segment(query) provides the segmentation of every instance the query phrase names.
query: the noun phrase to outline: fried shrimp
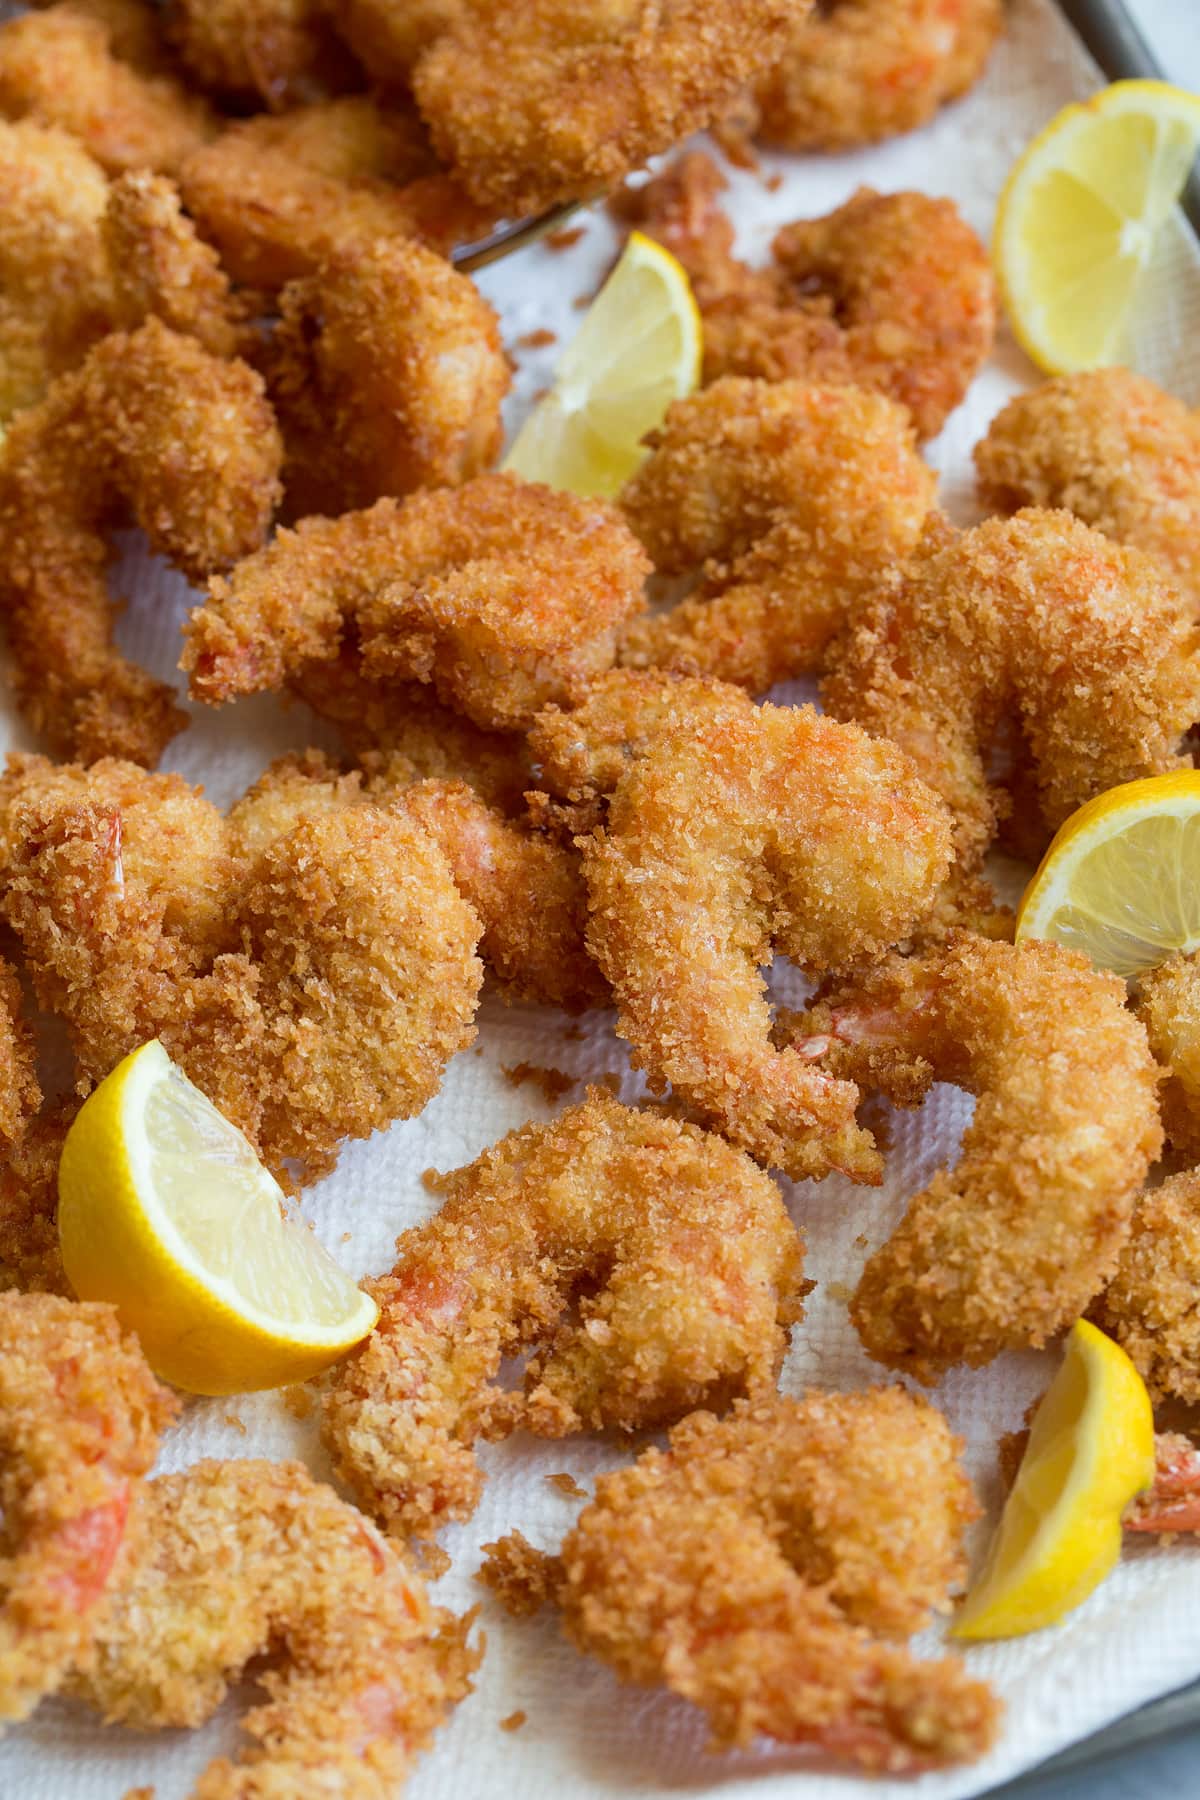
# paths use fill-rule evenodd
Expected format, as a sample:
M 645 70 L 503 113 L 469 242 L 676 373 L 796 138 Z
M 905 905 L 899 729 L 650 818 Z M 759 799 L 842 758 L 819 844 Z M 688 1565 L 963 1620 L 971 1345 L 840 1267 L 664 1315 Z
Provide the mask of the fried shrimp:
M 968 870 L 977 865 L 994 834 L 1004 799 L 989 783 L 987 759 L 1002 720 L 1014 712 L 1029 761 L 1029 803 L 1040 811 L 1043 842 L 1078 805 L 1113 785 L 1180 766 L 1179 741 L 1200 713 L 1200 634 L 1189 606 L 1150 556 L 1118 547 L 1063 512 L 1028 511 L 957 534 L 935 517 L 902 580 L 865 608 L 833 648 L 821 693 L 826 710 L 901 744 L 956 815 L 958 860 Z
M 333 516 L 369 505 L 384 495 L 402 496 L 417 488 L 455 485 L 489 467 L 503 440 L 500 407 L 512 379 L 495 312 L 467 277 L 418 243 L 394 235 L 331 257 L 317 275 L 288 284 L 280 298 L 280 320 L 261 363 L 287 446 L 285 477 L 289 507 L 294 516 L 320 512 Z
M 617 785 L 603 830 L 583 843 L 589 897 L 588 946 L 613 987 L 619 1008 L 618 1029 L 657 1085 L 669 1083 L 710 1124 L 763 1162 L 799 1179 L 839 1171 L 859 1180 L 878 1181 L 880 1162 L 872 1138 L 854 1122 L 858 1089 L 821 1071 L 796 1051 L 774 1049 L 762 966 L 778 950 L 812 973 L 852 964 L 899 941 L 930 905 L 950 866 L 950 819 L 901 750 L 803 708 L 763 707 L 697 722 L 693 738 L 658 735 Z
M 980 1511 L 958 1459 L 961 1446 L 934 1407 L 895 1387 L 852 1394 L 808 1392 L 801 1400 L 739 1401 L 727 1420 L 698 1412 L 672 1429 L 667 1450 L 647 1449 L 632 1466 L 599 1477 L 595 1497 L 564 1542 L 553 1576 L 567 1634 L 579 1648 L 606 1661 L 624 1681 L 665 1686 L 705 1710 L 716 1747 L 747 1745 L 760 1733 L 789 1744 L 811 1744 L 873 1770 L 910 1773 L 983 1754 L 994 1738 L 1000 1708 L 990 1689 L 953 1660 L 921 1662 L 902 1643 L 936 1612 L 945 1612 L 966 1571 L 962 1532 Z
M 742 684 L 756 692 L 819 666 L 830 639 L 860 609 L 915 546 L 934 496 L 935 477 L 918 456 L 905 413 L 881 396 L 849 388 L 728 378 L 672 406 L 650 456 L 621 494 L 621 510 L 662 574 L 699 574 L 699 587 L 667 612 L 634 620 L 622 640 L 621 660 L 630 666 L 662 665 L 693 669 Z
M 40 1106 L 41 1092 L 37 1078 L 35 1049 L 32 1034 L 23 1016 L 21 989 L 17 973 L 8 962 L 0 957 L 0 1137 L 9 1147 L 20 1137 L 29 1118 Z
M 1174 1153 L 1192 1163 L 1200 1162 L 1200 965 L 1194 955 L 1177 955 L 1139 977 L 1134 1007 L 1146 1028 L 1152 1051 L 1163 1069 L 1162 1112 L 1167 1139 Z
M 775 1186 L 743 1153 L 694 1127 L 622 1106 L 602 1089 L 590 1089 L 586 1100 L 550 1124 L 524 1126 L 439 1183 L 445 1202 L 434 1219 L 401 1235 L 395 1269 L 373 1285 L 382 1316 L 368 1343 L 336 1372 L 324 1403 L 324 1436 L 342 1479 L 389 1529 L 425 1535 L 473 1510 L 483 1481 L 471 1445 L 524 1428 L 548 1437 L 613 1426 L 626 1430 L 676 1419 L 696 1405 L 770 1394 L 803 1301 L 802 1246 Z M 528 1355 L 522 1393 L 494 1386 L 503 1356 Z
M 569 698 L 614 658 L 617 631 L 641 606 L 649 561 L 614 507 L 503 474 L 486 474 L 456 488 L 415 493 L 400 506 L 390 499 L 336 520 L 312 519 L 278 535 L 269 547 L 211 585 L 209 602 L 191 615 L 184 656 L 194 696 L 210 703 L 282 685 L 311 663 L 334 659 L 350 626 L 358 632 L 364 672 L 429 683 L 440 700 L 485 729 L 522 730 L 545 703 Z
M 722 115 L 742 87 L 783 49 L 789 29 L 808 12 L 809 0 L 731 0 L 715 11 L 702 0 L 599 0 L 582 8 L 575 0 L 536 0 L 518 9 L 490 0 L 466 0 L 417 63 L 411 82 L 438 152 L 476 200 L 512 217 L 616 187 L 629 171 Z
M 100 229 L 113 289 L 113 323 L 121 329 L 134 330 L 152 316 L 174 331 L 193 338 L 215 357 L 229 359 L 250 346 L 250 334 L 241 301 L 234 296 L 216 251 L 199 237 L 190 219 L 183 213 L 178 190 L 170 178 L 136 170 L 120 177 L 112 183 Z
M 1174 1398 L 1190 1404 L 1200 1398 L 1200 1316 L 1196 1305 L 1200 1289 L 1200 1171 L 1192 1168 L 1169 1177 L 1159 1188 L 1142 1196 L 1135 1210 L 1131 1231 L 1109 1285 L 1091 1308 L 1091 1317 L 1123 1346 L 1137 1368 L 1156 1403 Z
M 395 1791 L 452 1707 L 469 1691 L 480 1653 L 468 1643 L 469 1622 L 431 1604 L 416 1573 L 358 1512 L 313 1478 L 301 1463 L 209 1460 L 146 1485 L 145 1526 L 139 1554 L 103 1612 L 92 1665 L 72 1682 L 72 1690 L 112 1721 L 144 1730 L 200 1725 L 214 1713 L 243 1667 L 264 1655 L 270 1660 L 260 1679 L 268 1698 L 242 1718 L 251 1743 L 234 1762 L 222 1757 L 210 1764 L 192 1791 L 193 1800 L 246 1800 L 249 1795 L 337 1794 L 344 1800 L 373 1800 Z
M 110 528 L 127 513 L 146 530 L 152 544 L 193 577 L 224 566 L 262 544 L 276 502 L 282 446 L 258 376 L 242 363 L 221 361 L 153 319 L 132 334 L 112 334 L 95 347 L 79 370 L 59 378 L 42 403 L 14 419 L 0 449 L 0 586 L 19 706 L 59 752 L 88 759 L 112 753 L 152 764 L 185 721 L 171 690 L 125 659 L 111 639 L 114 612 L 106 584 Z
M 146 74 L 114 55 L 107 26 L 98 17 L 82 14 L 66 3 L 39 13 L 23 13 L 0 24 L 0 113 L 14 119 L 29 117 L 45 125 L 56 126 L 75 136 L 102 167 L 114 173 L 143 167 L 171 173 L 195 150 L 216 134 L 217 122 L 207 105 L 169 74 Z
M 774 238 L 772 264 L 753 270 L 732 256 L 732 228 L 715 201 L 725 183 L 708 158 L 693 152 L 624 202 L 619 210 L 678 254 L 694 283 L 704 327 L 704 379 L 709 382 L 730 375 L 864 387 L 881 393 L 908 409 L 919 440 L 935 436 L 990 353 L 995 324 L 995 288 L 987 250 L 950 201 L 915 192 L 881 194 L 864 187 L 826 216 L 787 224 Z
M 0 1586 L 0 1720 L 24 1719 L 89 1651 L 98 1606 L 117 1574 L 137 1485 L 154 1460 L 159 1436 L 176 1412 L 176 1401 L 155 1381 L 134 1338 L 122 1334 L 112 1307 L 11 1291 L 0 1295 L 0 1490 L 4 1560 Z
M 332 10 L 320 0 L 171 0 L 167 32 L 189 75 L 205 90 L 236 106 L 277 110 L 326 99 L 330 94 L 361 85 L 362 75 L 332 27 Z
M 437 167 L 418 119 L 400 106 L 383 109 L 367 96 L 353 95 L 297 109 L 279 117 L 257 116 L 227 128 L 216 141 L 197 150 L 182 167 L 179 179 L 185 202 L 234 280 L 272 293 L 292 279 L 315 274 L 332 255 L 363 249 L 378 239 L 396 235 L 414 237 L 447 254 L 458 244 L 485 236 L 494 216 L 473 205 Z
M 953 1082 L 978 1096 L 959 1160 L 914 1197 L 898 1230 L 867 1261 L 850 1312 L 869 1355 L 928 1383 L 959 1362 L 979 1366 L 1006 1349 L 1041 1345 L 1077 1318 L 1115 1270 L 1136 1199 L 1162 1141 L 1156 1099 L 1158 1075 L 1141 1026 L 1124 1004 L 1124 984 L 1075 953 L 1038 941 L 1017 946 L 961 934 L 926 956 L 888 958 L 878 968 L 824 993 L 791 1041 L 795 1052 L 902 1105 L 916 1105 L 935 1079 Z
M 1002 0 L 832 0 L 795 28 L 782 58 L 754 86 L 757 134 L 763 142 L 794 151 L 840 150 L 910 131 L 927 122 L 943 104 L 961 96 L 977 81 L 1003 25 Z
M 1147 379 L 1126 369 L 1108 368 L 1061 377 L 1014 399 L 997 415 L 975 452 L 981 501 L 991 510 L 1008 513 L 1026 505 L 1064 508 L 1116 541 L 1158 555 L 1190 597 L 1200 596 L 1200 416 Z
M 460 11 L 459 0 L 342 0 L 338 14 L 338 29 L 376 83 L 398 91 L 408 87 L 413 67 L 424 50 L 455 20 Z

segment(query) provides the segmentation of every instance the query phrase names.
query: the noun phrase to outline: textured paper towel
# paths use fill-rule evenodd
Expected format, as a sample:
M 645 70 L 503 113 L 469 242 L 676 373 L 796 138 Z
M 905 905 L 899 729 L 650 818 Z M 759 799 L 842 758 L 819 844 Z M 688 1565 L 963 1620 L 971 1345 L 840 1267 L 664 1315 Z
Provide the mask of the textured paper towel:
M 408 1787 L 413 1800 L 465 1800 L 518 1789 L 526 1800 L 607 1800 L 619 1795 L 713 1791 L 727 1800 L 847 1800 L 859 1794 L 949 1800 L 978 1793 L 1133 1706 L 1200 1672 L 1200 1552 L 1187 1545 L 1134 1547 L 1103 1589 L 1056 1631 L 969 1652 L 972 1670 L 995 1681 L 1007 1704 L 1007 1726 L 995 1755 L 979 1766 L 913 1782 L 865 1782 L 782 1752 L 712 1758 L 699 1717 L 669 1697 L 621 1688 L 605 1669 L 568 1648 L 551 1618 L 512 1624 L 485 1604 L 488 1649 L 475 1694 L 461 1707 Z M 524 1061 L 562 1068 L 580 1079 L 618 1071 L 627 1098 L 639 1091 L 606 1015 L 571 1029 L 560 1016 L 487 1003 L 478 1046 L 449 1068 L 442 1093 L 421 1117 L 346 1151 L 337 1172 L 304 1200 L 323 1240 L 356 1275 L 386 1266 L 394 1235 L 432 1207 L 418 1177 L 426 1167 L 453 1168 L 525 1118 L 551 1116 L 532 1086 L 511 1087 L 501 1070 Z M 830 159 L 777 160 L 784 184 L 773 194 L 755 176 L 735 175 L 730 199 L 747 255 L 762 255 L 777 223 L 836 205 L 860 182 L 951 194 L 985 234 L 1004 175 L 1023 144 L 1064 102 L 1090 92 L 1097 78 L 1048 0 L 1016 0 L 1008 33 L 980 90 L 921 133 L 874 151 Z M 936 1089 L 921 1114 L 897 1117 L 885 1188 L 867 1192 L 837 1180 L 788 1190 L 818 1281 L 781 1384 L 790 1393 L 812 1381 L 861 1388 L 878 1374 L 862 1354 L 846 1318 L 845 1299 L 866 1251 L 889 1233 L 910 1193 L 953 1151 L 971 1103 L 953 1090 Z M 154 1782 L 160 1800 L 178 1800 L 209 1756 L 237 1741 L 233 1703 L 205 1731 L 142 1736 L 102 1730 L 84 1713 L 56 1701 L 0 1746 L 0 1794 L 28 1800 L 112 1800 L 133 1783 Z M 554 1546 L 578 1509 L 545 1480 L 565 1468 L 583 1484 L 624 1458 L 620 1444 L 577 1439 L 557 1446 L 520 1441 L 482 1451 L 490 1480 L 476 1519 L 444 1536 L 454 1564 L 437 1591 L 450 1606 L 474 1604 L 479 1546 L 517 1524 L 538 1544 Z M 268 698 L 215 713 L 200 708 L 166 760 L 225 804 L 281 749 L 332 740 L 298 708 L 287 713 Z M 590 216 L 584 238 L 567 254 L 538 249 L 485 273 L 482 284 L 503 313 L 507 343 L 545 326 L 568 338 L 577 323 L 576 299 L 595 288 L 614 243 L 602 217 Z M 967 1441 L 970 1466 L 995 1517 L 995 1444 L 1045 1384 L 1052 1359 L 1029 1354 L 950 1376 L 937 1397 Z M 202 1455 L 304 1455 L 325 1472 L 311 1424 L 299 1425 L 273 1396 L 192 1404 L 162 1455 L 163 1468 L 181 1468 Z M 992 362 L 931 452 L 944 476 L 944 502 L 964 521 L 973 515 L 969 451 L 998 405 L 1034 375 L 1003 329 Z M 187 588 L 131 541 L 117 580 L 133 601 L 120 631 L 127 648 L 165 677 L 173 671 Z M 1180 234 L 1171 246 L 1175 302 L 1159 339 L 1137 353 L 1187 398 L 1199 399 L 1200 284 L 1190 246 Z M 516 423 L 554 366 L 555 348 L 522 357 L 509 422 Z M 523 1730 L 505 1735 L 497 1722 L 519 1707 L 528 1715 Z M 27 743 L 17 721 L 0 725 L 0 743 Z M 784 999 L 794 984 L 783 970 L 775 982 Z

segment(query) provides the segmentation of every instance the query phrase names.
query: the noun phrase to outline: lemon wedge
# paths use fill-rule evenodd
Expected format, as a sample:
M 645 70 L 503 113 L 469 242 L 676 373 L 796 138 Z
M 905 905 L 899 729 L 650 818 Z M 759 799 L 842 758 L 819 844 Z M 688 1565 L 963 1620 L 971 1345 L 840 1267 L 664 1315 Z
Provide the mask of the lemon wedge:
M 994 258 L 1003 299 L 1016 337 L 1030 357 L 1046 372 L 1062 374 L 1129 360 L 1128 327 L 1137 302 L 1138 281 L 1150 262 L 1158 233 L 1177 203 L 1200 145 L 1200 97 L 1159 80 L 1116 82 L 1085 103 L 1068 106 L 1033 140 L 1012 170 L 1000 199 L 994 234 Z
M 378 1307 L 343 1272 L 309 1231 L 287 1215 L 285 1197 L 242 1133 L 222 1116 L 172 1061 L 160 1043 L 151 1040 L 117 1066 L 87 1099 L 68 1133 L 59 1168 L 59 1233 L 66 1273 L 80 1298 L 114 1303 L 124 1323 L 136 1331 L 155 1373 L 187 1391 L 211 1395 L 250 1391 L 305 1379 L 326 1367 L 369 1333 L 378 1317 Z
M 586 496 L 613 497 L 645 459 L 644 435 L 660 425 L 671 402 L 694 391 L 699 381 L 702 351 L 702 323 L 686 273 L 673 255 L 653 240 L 635 231 L 558 365 L 554 387 L 527 418 L 502 465 L 524 477 Z
M 1200 949 L 1200 770 L 1185 770 L 1133 781 L 1105 792 L 1076 811 L 1058 831 L 1022 899 L 1017 918 L 1017 941 L 1045 938 L 1086 953 L 1096 965 L 1127 977 L 1160 964 L 1175 952 L 1190 953 Z
M 1064 1361 L 1037 1410 L 1020 1468 L 983 1568 L 952 1628 L 953 1637 L 984 1640 L 1025 1634 L 1056 1622 L 1077 1606 L 1110 1574 L 1121 1553 L 1123 1512 L 1135 1495 L 1150 1485 L 1155 1469 L 1153 1410 L 1144 1384 L 1124 1350 L 1090 1323 L 1080 1320 L 1068 1336 Z

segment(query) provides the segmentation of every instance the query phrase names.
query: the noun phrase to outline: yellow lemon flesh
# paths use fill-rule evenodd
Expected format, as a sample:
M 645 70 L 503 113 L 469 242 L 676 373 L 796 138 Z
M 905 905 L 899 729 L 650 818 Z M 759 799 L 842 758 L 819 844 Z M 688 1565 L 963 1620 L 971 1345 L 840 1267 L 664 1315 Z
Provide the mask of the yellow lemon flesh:
M 375 1303 L 354 1284 L 303 1225 L 288 1217 L 284 1194 L 241 1132 L 226 1120 L 172 1062 L 161 1045 L 153 1040 L 125 1059 L 88 1098 L 68 1133 L 59 1167 L 59 1233 L 66 1273 L 80 1298 L 115 1303 L 123 1322 L 135 1331 L 156 1374 L 190 1392 L 214 1395 L 262 1389 L 305 1379 L 326 1367 L 369 1333 L 379 1315 Z
M 1037 1410 L 1022 1463 L 984 1566 L 953 1627 L 952 1635 L 965 1639 L 991 1639 L 1025 1634 L 1056 1622 L 1081 1603 L 1111 1571 L 1120 1556 L 1123 1512 L 1134 1496 L 1152 1483 L 1155 1465 L 1153 1416 L 1145 1386 L 1123 1349 L 1089 1323 L 1080 1320 L 1069 1335 L 1063 1364 Z
M 613 497 L 645 459 L 644 435 L 661 425 L 670 403 L 697 388 L 702 352 L 702 325 L 688 279 L 678 260 L 656 242 L 635 231 L 560 362 L 552 391 L 536 406 L 514 441 L 503 466 L 527 478 L 586 496 Z
M 998 205 L 993 251 L 1002 297 L 1015 334 L 1030 357 L 1047 373 L 1062 374 L 1130 360 L 1129 325 L 1137 304 L 1139 279 L 1151 260 L 1158 234 L 1178 201 L 1200 144 L 1200 97 L 1164 82 L 1141 80 L 1115 83 L 1085 103 L 1068 106 L 1033 140 L 1012 170 Z
M 1200 948 L 1200 771 L 1188 769 L 1123 784 L 1086 803 L 1061 826 L 1022 900 L 1017 919 L 1017 941 L 1045 938 L 1084 952 L 1099 966 L 1128 977 L 1160 964 L 1175 952 L 1190 953 Z

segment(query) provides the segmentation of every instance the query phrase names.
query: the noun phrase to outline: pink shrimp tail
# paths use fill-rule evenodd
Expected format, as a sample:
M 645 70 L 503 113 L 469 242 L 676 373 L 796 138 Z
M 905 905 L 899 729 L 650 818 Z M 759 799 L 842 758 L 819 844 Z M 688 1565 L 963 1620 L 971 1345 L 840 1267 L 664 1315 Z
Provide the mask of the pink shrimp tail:
M 1126 1531 L 1157 1534 L 1200 1531 L 1200 1450 L 1185 1436 L 1175 1433 L 1159 1433 L 1156 1438 L 1156 1468 L 1152 1486 L 1134 1500 L 1124 1519 Z

